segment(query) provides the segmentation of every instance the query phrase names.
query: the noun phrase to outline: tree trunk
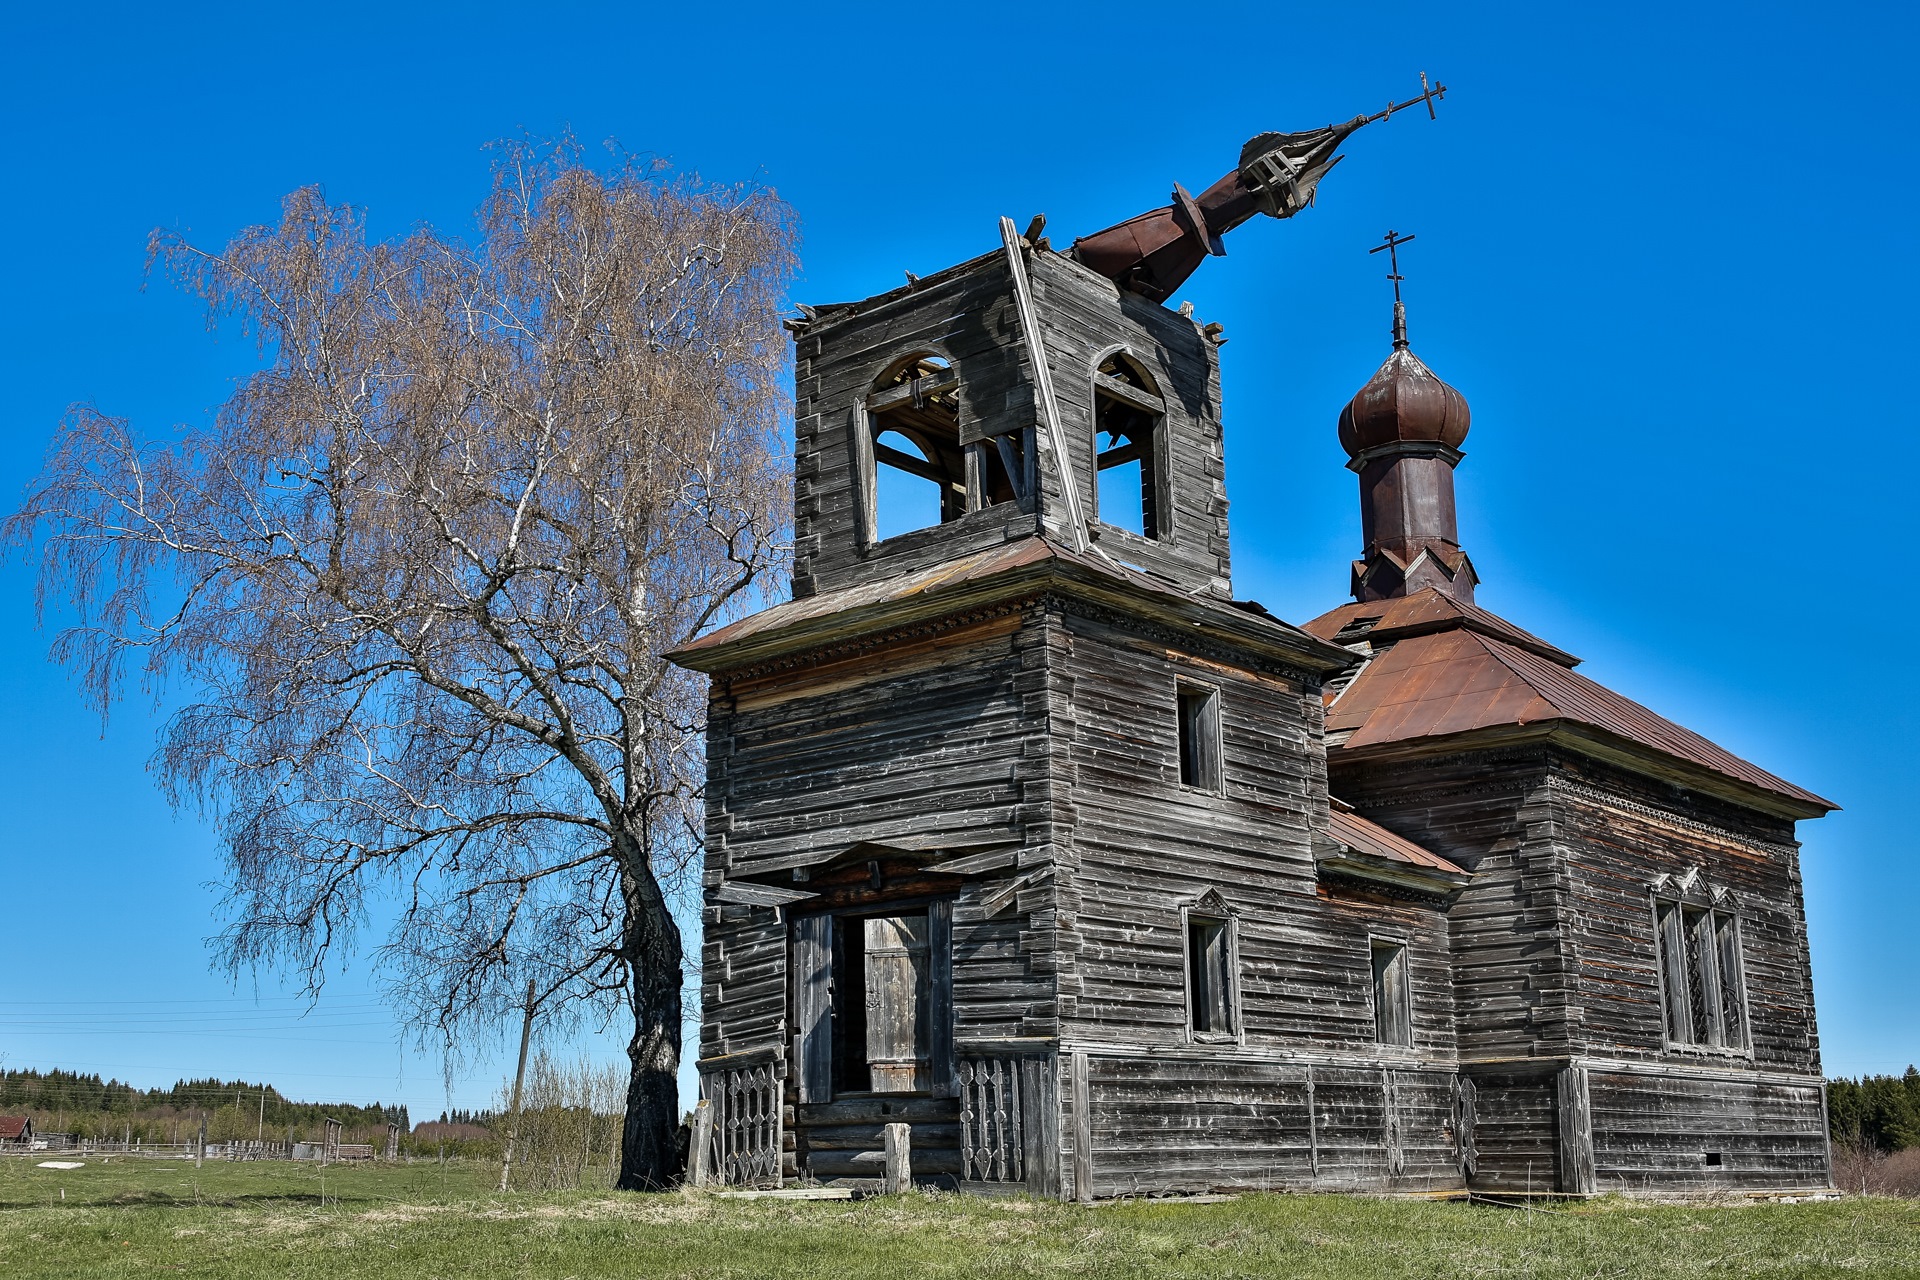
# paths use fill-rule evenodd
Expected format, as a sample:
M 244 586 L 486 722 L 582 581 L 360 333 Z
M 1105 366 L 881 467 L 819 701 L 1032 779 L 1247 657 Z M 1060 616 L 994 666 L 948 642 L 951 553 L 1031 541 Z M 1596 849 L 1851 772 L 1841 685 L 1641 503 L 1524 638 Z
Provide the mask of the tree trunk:
M 673 1186 L 681 1176 L 677 1147 L 679 1116 L 677 1082 L 682 1030 L 682 979 L 683 949 L 680 930 L 648 865 L 640 860 L 637 870 L 626 875 L 626 938 L 635 1026 L 629 1048 L 630 1074 L 622 1139 L 621 1167 L 617 1185 L 622 1190 L 657 1191 Z

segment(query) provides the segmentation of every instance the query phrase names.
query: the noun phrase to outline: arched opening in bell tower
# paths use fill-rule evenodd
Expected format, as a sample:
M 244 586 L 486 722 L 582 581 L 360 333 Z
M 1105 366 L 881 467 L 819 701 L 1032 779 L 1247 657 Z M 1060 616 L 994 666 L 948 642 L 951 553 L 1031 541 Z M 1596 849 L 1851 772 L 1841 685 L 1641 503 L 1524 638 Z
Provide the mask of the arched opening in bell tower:
M 1153 540 L 1162 537 L 1165 531 L 1161 512 L 1158 438 L 1164 415 L 1164 401 L 1140 364 L 1123 352 L 1114 352 L 1100 361 L 1093 378 L 1093 411 L 1096 513 L 1100 522 Z

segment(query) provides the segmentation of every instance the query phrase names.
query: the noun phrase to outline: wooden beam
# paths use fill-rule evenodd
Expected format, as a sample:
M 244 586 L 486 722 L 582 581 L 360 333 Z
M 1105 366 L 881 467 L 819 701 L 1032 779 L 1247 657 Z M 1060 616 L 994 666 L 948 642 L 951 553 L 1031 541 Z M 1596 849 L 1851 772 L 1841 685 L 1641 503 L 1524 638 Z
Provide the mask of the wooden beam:
M 818 893 L 735 881 L 724 881 L 714 892 L 714 900 L 733 904 L 767 906 L 782 906 L 790 903 L 818 897 Z
M 1077 480 L 1073 474 L 1045 345 L 1034 305 L 1024 258 L 1026 247 L 1011 219 L 1003 216 L 1000 220 L 1004 247 L 1014 286 L 1016 304 L 1025 341 L 1033 368 L 1043 423 L 1056 458 L 1072 544 L 1077 553 L 1086 554 L 1091 546 L 1086 525 L 1080 509 Z
M 919 379 L 870 395 L 866 401 L 867 413 L 876 415 L 915 401 L 916 381 L 919 401 L 923 402 L 929 397 L 956 391 L 959 385 L 957 375 L 951 373 L 937 381 Z
M 1020 852 L 1017 844 L 969 855 L 925 867 L 926 873 L 964 876 L 978 875 L 1011 867 L 1016 864 Z
M 1141 410 L 1155 414 L 1165 414 L 1165 403 L 1163 398 L 1103 372 L 1096 371 L 1094 375 L 1094 387 L 1097 393 L 1108 395 Z
M 964 492 L 964 483 L 953 479 L 945 470 L 932 463 L 886 445 L 875 442 L 873 446 L 873 455 L 877 461 L 923 478 L 945 487 Z

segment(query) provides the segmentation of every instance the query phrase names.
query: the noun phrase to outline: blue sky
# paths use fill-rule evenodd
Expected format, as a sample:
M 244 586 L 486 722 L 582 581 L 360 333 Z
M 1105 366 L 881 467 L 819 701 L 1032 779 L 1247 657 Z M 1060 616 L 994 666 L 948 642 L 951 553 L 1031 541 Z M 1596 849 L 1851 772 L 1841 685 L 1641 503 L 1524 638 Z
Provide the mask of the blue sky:
M 218 244 L 304 182 L 367 208 L 379 235 L 423 222 L 464 230 L 486 182 L 485 142 L 523 131 L 615 140 L 721 180 L 760 178 L 794 204 L 804 224 L 803 302 L 862 297 L 993 247 L 998 217 L 1046 213 L 1058 244 L 1213 181 L 1254 132 L 1314 127 L 1416 92 L 1421 69 L 1452 86 L 1437 124 L 1414 112 L 1361 132 L 1302 217 L 1250 223 L 1178 295 L 1221 324 L 1237 590 L 1298 621 L 1341 602 L 1359 537 L 1355 490 L 1333 432 L 1337 410 L 1386 354 L 1390 295 L 1370 246 L 1390 226 L 1419 237 L 1402 257 L 1414 350 L 1470 398 L 1475 423 L 1459 478 L 1463 538 L 1484 578 L 1479 602 L 1588 659 L 1585 672 L 1846 807 L 1801 831 L 1821 1029 L 1829 1072 L 1896 1071 L 1920 1057 L 1920 999 L 1910 921 L 1920 890 L 1910 834 L 1920 699 L 1895 648 L 1916 627 L 1914 596 L 1895 572 L 1907 548 L 1913 287 L 1912 6 L 1131 6 L 1125 4 L 949 7 L 641 6 L 10 7 L 0 24 L 0 107 L 12 144 L 0 237 L 10 254 L 0 315 L 0 496 L 19 493 L 65 405 L 88 398 L 156 433 L 209 412 L 250 357 L 235 333 L 209 335 L 187 299 L 142 277 L 145 234 L 158 225 Z M 0 1052 L 8 1066 L 70 1066 L 151 1084 L 198 1073 L 266 1078 L 298 1095 L 409 1102 L 417 1114 L 486 1101 L 502 1060 L 487 1047 L 448 1084 L 432 1059 L 405 1052 L 355 963 L 306 1017 L 270 974 L 237 990 L 207 967 L 219 871 L 210 830 L 167 809 L 144 768 L 167 691 L 123 705 L 103 736 L 33 626 L 30 578 L 17 563 L 0 571 L 0 768 L 15 801 L 0 838 Z

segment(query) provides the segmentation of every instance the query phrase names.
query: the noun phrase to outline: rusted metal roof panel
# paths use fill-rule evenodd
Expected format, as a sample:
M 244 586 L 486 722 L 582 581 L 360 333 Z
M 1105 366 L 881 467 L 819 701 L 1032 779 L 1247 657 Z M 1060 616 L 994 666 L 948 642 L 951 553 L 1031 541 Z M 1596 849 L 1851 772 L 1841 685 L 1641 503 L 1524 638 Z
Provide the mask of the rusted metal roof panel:
M 1302 625 L 1304 630 L 1324 639 L 1331 639 L 1350 624 L 1369 617 L 1377 619 L 1365 634 L 1369 640 L 1382 641 L 1409 635 L 1463 627 L 1497 637 L 1570 667 L 1581 660 L 1483 608 L 1454 598 L 1431 587 L 1401 598 L 1347 604 Z
M 1444 858 L 1354 813 L 1336 806 L 1331 811 L 1329 835 L 1336 842 L 1362 854 L 1429 869 L 1460 875 L 1467 875 L 1464 869 Z
M 1832 810 L 1837 806 L 1738 757 L 1718 745 L 1533 650 L 1495 638 L 1478 629 L 1459 628 L 1403 638 L 1368 664 L 1328 709 L 1326 723 L 1329 733 L 1346 733 L 1340 751 L 1503 727 L 1562 721 L 1591 727 L 1772 794 Z

